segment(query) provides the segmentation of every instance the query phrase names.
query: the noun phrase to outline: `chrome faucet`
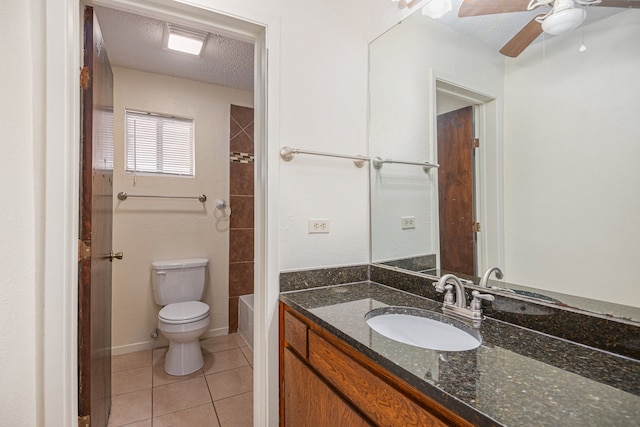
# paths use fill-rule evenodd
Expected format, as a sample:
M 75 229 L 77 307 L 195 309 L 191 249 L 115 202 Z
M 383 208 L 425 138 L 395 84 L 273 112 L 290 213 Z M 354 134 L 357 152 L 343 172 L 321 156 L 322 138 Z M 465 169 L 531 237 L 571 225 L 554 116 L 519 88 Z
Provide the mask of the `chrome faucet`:
M 440 278 L 436 285 L 436 291 L 443 293 L 446 289 L 447 293 L 445 297 L 445 305 L 454 305 L 460 308 L 466 308 L 466 295 L 464 286 L 458 277 L 452 274 L 446 274 Z M 453 284 L 455 288 L 455 302 L 452 301 L 450 293 L 452 289 L 451 285 L 448 284 L 448 282 Z
M 503 279 L 504 276 L 503 273 L 499 267 L 490 267 L 484 274 L 480 282 L 479 286 L 482 287 L 488 287 L 488 284 L 489 278 L 492 272 L 495 272 L 495 275 L 497 279 Z
M 473 298 L 471 304 L 467 307 L 465 288 L 460 279 L 452 274 L 446 274 L 439 279 L 435 286 L 435 290 L 441 293 L 446 291 L 443 306 L 443 312 L 447 312 L 478 321 L 482 319 L 482 313 L 481 300 L 493 301 L 495 299 L 493 295 L 489 294 L 482 294 L 476 290 L 472 292 Z M 454 300 L 452 290 L 455 289 L 455 300 Z

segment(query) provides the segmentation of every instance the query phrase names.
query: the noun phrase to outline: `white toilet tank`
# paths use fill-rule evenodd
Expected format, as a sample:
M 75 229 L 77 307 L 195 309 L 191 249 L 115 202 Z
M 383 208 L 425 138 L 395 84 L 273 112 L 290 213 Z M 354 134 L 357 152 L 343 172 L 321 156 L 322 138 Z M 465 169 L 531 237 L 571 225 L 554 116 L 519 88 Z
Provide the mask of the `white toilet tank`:
M 152 284 L 154 299 L 156 303 L 163 306 L 174 303 L 190 301 L 199 301 L 204 297 L 206 271 L 206 267 L 208 263 L 208 259 L 202 258 L 188 259 L 161 261 L 152 262 Z

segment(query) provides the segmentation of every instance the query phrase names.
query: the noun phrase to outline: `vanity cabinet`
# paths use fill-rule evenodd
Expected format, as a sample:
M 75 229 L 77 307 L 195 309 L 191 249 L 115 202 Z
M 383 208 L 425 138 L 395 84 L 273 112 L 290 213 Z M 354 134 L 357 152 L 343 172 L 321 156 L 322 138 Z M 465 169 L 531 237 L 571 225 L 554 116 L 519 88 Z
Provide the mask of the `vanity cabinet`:
M 280 425 L 286 427 L 311 426 L 422 426 L 472 426 L 468 422 L 416 390 L 405 382 L 391 374 L 318 325 L 281 303 L 280 310 Z

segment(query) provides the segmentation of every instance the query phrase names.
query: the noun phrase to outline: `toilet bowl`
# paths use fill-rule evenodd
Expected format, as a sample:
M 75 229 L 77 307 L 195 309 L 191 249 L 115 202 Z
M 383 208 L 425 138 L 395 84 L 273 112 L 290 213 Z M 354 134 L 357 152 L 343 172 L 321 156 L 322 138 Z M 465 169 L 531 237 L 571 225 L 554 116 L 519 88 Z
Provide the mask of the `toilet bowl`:
M 211 321 L 209 306 L 200 300 L 204 294 L 206 276 L 205 271 L 208 263 L 207 259 L 200 258 L 169 261 L 159 261 L 152 263 L 153 275 L 153 293 L 156 303 L 164 307 L 158 313 L 158 330 L 170 341 L 165 360 L 165 370 L 168 374 L 176 376 L 188 375 L 203 367 L 204 360 L 200 346 L 199 339 L 206 331 Z
M 165 370 L 168 374 L 176 376 L 188 375 L 203 367 L 204 360 L 200 346 L 199 339 L 207 329 L 210 323 L 209 305 L 198 301 L 185 302 L 170 304 L 161 309 L 158 318 L 158 328 L 170 343 L 165 359 Z

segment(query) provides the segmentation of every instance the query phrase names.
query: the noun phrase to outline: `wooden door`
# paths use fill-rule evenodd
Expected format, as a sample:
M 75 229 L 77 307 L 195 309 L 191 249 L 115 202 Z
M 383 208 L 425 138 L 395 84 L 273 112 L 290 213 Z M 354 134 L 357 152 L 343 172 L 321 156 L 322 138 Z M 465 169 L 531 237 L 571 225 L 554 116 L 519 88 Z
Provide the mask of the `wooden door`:
M 474 210 L 474 180 L 473 107 L 469 106 L 455 111 L 439 115 L 437 122 L 438 162 L 440 166 L 438 173 L 439 213 L 440 241 L 440 269 L 470 275 L 475 275 L 476 251 L 476 238 L 474 228 L 475 219 Z
M 78 329 L 79 387 L 79 415 L 86 425 L 90 416 L 90 426 L 107 426 L 111 403 L 111 293 L 112 263 L 110 258 L 112 239 L 113 119 L 113 77 L 98 24 L 92 8 L 86 7 L 84 13 L 84 67 L 81 75 L 82 97 L 82 126 L 80 196 L 80 237 Z

